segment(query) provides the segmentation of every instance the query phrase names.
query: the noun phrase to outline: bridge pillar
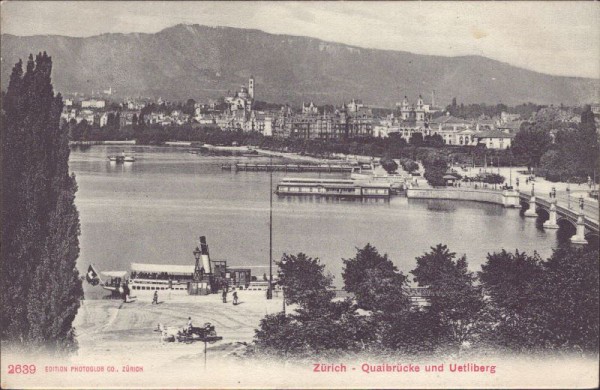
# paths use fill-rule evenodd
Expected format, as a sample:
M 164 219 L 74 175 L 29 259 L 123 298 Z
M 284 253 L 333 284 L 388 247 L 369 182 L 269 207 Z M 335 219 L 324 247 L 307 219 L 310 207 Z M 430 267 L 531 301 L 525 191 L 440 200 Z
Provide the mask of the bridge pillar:
M 525 211 L 524 216 L 529 217 L 537 217 L 538 215 L 536 211 L 536 200 L 535 196 L 531 196 L 529 206 L 529 208 Z
M 557 199 L 552 199 L 551 201 L 549 213 L 549 218 L 548 220 L 544 222 L 543 227 L 546 229 L 558 229 L 559 227 L 557 223 L 556 200 Z
M 504 190 L 502 194 L 503 196 L 503 203 L 504 207 L 519 208 L 521 207 L 519 194 L 517 191 L 511 190 Z
M 572 236 L 570 240 L 572 244 L 582 245 L 586 245 L 587 243 L 586 239 L 585 238 L 585 232 L 584 215 L 580 214 L 578 217 L 577 221 L 576 234 Z

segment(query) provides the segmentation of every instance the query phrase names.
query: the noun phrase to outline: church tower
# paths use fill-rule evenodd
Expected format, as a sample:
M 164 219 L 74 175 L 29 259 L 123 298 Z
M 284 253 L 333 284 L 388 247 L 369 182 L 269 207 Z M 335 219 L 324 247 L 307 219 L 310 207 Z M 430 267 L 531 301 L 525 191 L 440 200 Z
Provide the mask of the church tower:
M 253 76 L 251 76 L 249 80 L 248 92 L 251 99 L 254 99 L 255 85 L 255 81 Z
M 401 116 L 402 120 L 409 120 L 411 115 L 411 109 L 407 96 L 405 96 L 401 104 L 400 113 L 401 111 Z
M 423 110 L 423 106 L 424 104 L 423 99 L 421 95 L 419 95 L 417 102 L 417 110 Z
M 415 112 L 417 121 L 424 121 L 425 119 L 424 101 L 421 95 L 419 95 Z

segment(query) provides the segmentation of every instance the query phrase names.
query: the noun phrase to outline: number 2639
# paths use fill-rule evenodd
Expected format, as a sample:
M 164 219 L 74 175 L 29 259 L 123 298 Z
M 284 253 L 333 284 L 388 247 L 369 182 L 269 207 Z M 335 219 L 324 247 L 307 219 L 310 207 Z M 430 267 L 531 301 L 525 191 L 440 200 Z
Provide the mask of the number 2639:
M 36 371 L 36 367 L 34 364 L 26 365 L 17 364 L 15 365 L 10 364 L 9 366 L 8 364 L 8 374 L 34 374 Z

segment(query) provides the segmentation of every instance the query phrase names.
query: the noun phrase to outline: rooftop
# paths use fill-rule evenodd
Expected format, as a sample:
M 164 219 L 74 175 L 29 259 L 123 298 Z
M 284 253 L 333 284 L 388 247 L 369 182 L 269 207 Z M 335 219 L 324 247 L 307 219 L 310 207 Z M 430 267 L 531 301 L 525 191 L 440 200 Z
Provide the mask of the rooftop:
M 507 133 L 500 131 L 486 131 L 484 132 L 478 133 L 474 135 L 474 138 L 480 138 L 478 139 L 485 138 L 514 138 L 516 134 Z
M 193 274 L 195 269 L 195 265 L 181 265 L 159 264 L 137 263 L 131 263 L 131 271 L 141 272 L 156 273 L 181 274 Z
M 467 120 L 460 118 L 455 117 L 450 115 L 445 115 L 447 116 L 443 116 L 430 120 L 430 123 L 437 124 L 470 124 L 471 122 Z

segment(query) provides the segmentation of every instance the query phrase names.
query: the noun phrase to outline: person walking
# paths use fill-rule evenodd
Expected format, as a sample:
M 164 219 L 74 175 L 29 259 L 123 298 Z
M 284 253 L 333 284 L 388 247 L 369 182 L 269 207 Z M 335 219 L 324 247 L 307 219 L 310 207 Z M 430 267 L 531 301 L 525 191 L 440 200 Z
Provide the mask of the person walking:
M 237 291 L 234 291 L 232 295 L 233 299 L 233 305 L 237 305 L 238 303 L 238 298 Z
M 156 289 L 154 292 L 152 304 L 158 304 L 158 293 Z
M 227 292 L 226 288 L 223 288 L 222 295 L 222 299 L 223 303 L 227 303 Z

